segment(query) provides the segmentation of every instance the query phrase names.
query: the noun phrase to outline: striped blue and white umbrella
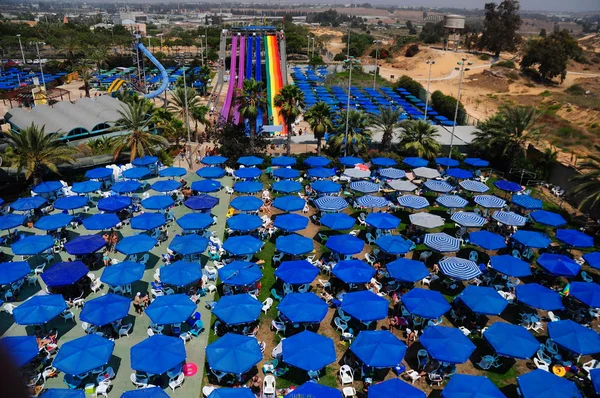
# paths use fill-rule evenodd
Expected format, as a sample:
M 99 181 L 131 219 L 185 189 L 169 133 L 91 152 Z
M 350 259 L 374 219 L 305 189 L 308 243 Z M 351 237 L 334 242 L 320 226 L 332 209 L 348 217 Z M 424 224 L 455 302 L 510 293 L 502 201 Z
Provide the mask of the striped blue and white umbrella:
M 514 212 L 496 211 L 492 216 L 493 219 L 505 225 L 512 226 L 524 226 L 527 220 L 526 218 L 515 213 Z
M 445 220 L 440 216 L 429 213 L 422 212 L 420 213 L 410 214 L 409 218 L 412 224 L 420 227 L 429 229 L 433 228 L 437 228 L 443 226 Z
M 405 177 L 406 175 L 404 171 L 399 169 L 393 168 L 385 168 L 383 169 L 379 169 L 378 172 L 381 177 L 394 180 L 395 179 L 401 179 Z
M 333 196 L 324 196 L 314 200 L 314 204 L 319 210 L 329 212 L 336 212 L 344 210 L 348 205 L 347 201 L 341 197 Z
M 543 205 L 542 200 L 536 199 L 528 195 L 514 195 L 512 199 L 513 204 L 517 206 L 521 207 L 527 210 L 533 210 L 542 209 Z
M 380 208 L 387 207 L 390 203 L 386 198 L 370 195 L 366 195 L 358 198 L 356 201 L 360 206 L 367 208 Z
M 388 187 L 389 186 L 396 191 L 405 192 L 411 192 L 417 189 L 417 185 L 414 184 L 409 181 L 401 180 L 393 180 L 387 182 Z
M 428 247 L 438 252 L 457 252 L 460 248 L 460 242 L 458 239 L 451 236 L 445 233 L 431 233 L 425 235 L 424 240 L 424 244 Z
M 398 203 L 403 207 L 414 209 L 420 209 L 428 207 L 430 205 L 426 198 L 424 197 L 412 195 L 406 195 L 398 197 Z
M 464 189 L 471 192 L 482 193 L 487 192 L 490 188 L 485 184 L 479 181 L 471 180 L 464 180 L 459 183 L 460 186 Z
M 496 196 L 492 195 L 479 195 L 475 197 L 474 201 L 479 205 L 485 208 L 501 208 L 505 206 L 506 202 L 506 201 Z
M 482 272 L 474 261 L 456 257 L 449 257 L 442 259 L 439 263 L 439 267 L 442 272 L 447 276 L 454 279 L 461 280 L 470 280 L 479 276 Z
M 461 208 L 465 207 L 468 203 L 468 201 L 460 196 L 456 195 L 445 195 L 436 198 L 436 202 L 443 206 L 447 208 Z
M 460 225 L 465 227 L 470 228 L 482 227 L 487 221 L 485 218 L 473 212 L 456 212 L 451 216 L 451 220 Z
M 435 169 L 424 167 L 419 167 L 412 170 L 415 176 L 422 178 L 429 179 L 433 179 L 439 177 L 440 177 L 440 173 Z
M 444 181 L 436 180 L 429 180 L 424 183 L 425 187 L 430 190 L 434 192 L 447 193 L 453 190 L 454 188 L 452 185 Z
M 353 179 L 359 179 L 366 178 L 370 177 L 371 173 L 369 170 L 364 170 L 357 168 L 348 168 L 344 170 L 344 175 Z
M 379 191 L 380 187 L 378 184 L 372 182 L 366 181 L 355 181 L 350 184 L 350 188 L 355 191 L 367 194 L 371 193 L 375 193 Z

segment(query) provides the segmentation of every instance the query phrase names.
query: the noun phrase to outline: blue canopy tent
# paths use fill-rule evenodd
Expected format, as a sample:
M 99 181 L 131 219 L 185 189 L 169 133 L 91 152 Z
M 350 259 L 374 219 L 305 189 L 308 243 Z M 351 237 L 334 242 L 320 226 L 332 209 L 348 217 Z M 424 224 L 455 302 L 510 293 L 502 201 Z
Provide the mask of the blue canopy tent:
M 327 337 L 306 330 L 287 338 L 282 343 L 282 360 L 289 365 L 308 371 L 318 371 L 336 360 L 336 354 L 333 340 Z
M 100 199 L 98 202 L 98 210 L 102 211 L 115 213 L 120 211 L 130 206 L 131 206 L 132 202 L 131 198 L 126 196 L 113 195 L 107 198 Z
M 322 321 L 327 314 L 328 308 L 328 304 L 314 293 L 310 292 L 308 293 L 290 293 L 285 296 L 278 306 L 278 309 L 283 316 L 293 323 L 318 323 Z
M 122 176 L 125 178 L 133 180 L 139 180 L 144 178 L 150 175 L 151 173 L 149 169 L 145 167 L 133 167 L 135 168 L 128 169 L 122 172 Z
M 311 156 L 304 160 L 304 162 L 307 166 L 312 167 L 324 167 L 331 163 L 331 160 L 321 156 Z
M 257 338 L 231 333 L 227 333 L 206 347 L 206 355 L 209 368 L 218 371 L 239 375 L 246 372 L 263 359 L 263 356 Z
M 87 205 L 89 201 L 87 197 L 83 196 L 70 196 L 57 199 L 54 204 L 55 209 L 62 210 L 72 210 L 82 208 Z
M 153 323 L 160 325 L 183 323 L 197 310 L 197 304 L 191 301 L 186 294 L 172 294 L 170 295 L 160 296 L 156 297 L 146 309 L 145 312 Z
M 27 364 L 36 357 L 38 356 L 39 350 L 35 336 L 5 336 L 0 341 L 0 345 L 7 354 L 11 360 L 10 362 L 15 366 L 19 368 Z
M 582 398 L 581 394 L 573 382 L 555 375 L 549 372 L 539 369 L 537 369 L 517 377 L 517 381 L 521 394 L 523 398 L 555 397 L 556 398 Z
M 72 184 L 71 190 L 76 193 L 83 194 L 89 193 L 97 191 L 102 188 L 102 183 L 98 181 L 85 181 L 83 182 L 76 182 Z M 60 199 L 71 198 L 68 196 Z M 73 197 L 78 197 L 76 196 L 70 196 Z
M 380 157 L 376 158 L 371 159 L 371 163 L 375 166 L 382 167 L 391 167 L 397 165 L 396 161 L 390 158 Z
M 468 179 L 473 178 L 473 173 L 470 171 L 459 168 L 455 168 L 453 169 L 449 169 L 446 171 L 446 175 L 458 179 Z
M 482 274 L 482 272 L 475 262 L 473 261 L 457 257 L 447 257 L 439 261 L 439 267 L 442 273 L 448 277 L 457 280 L 466 281 L 471 280 Z
M 132 229 L 141 230 L 153 230 L 162 226 L 166 224 L 166 220 L 164 215 L 159 213 L 144 213 L 130 219 L 130 225 Z
M 161 170 L 159 170 L 159 176 L 162 177 L 181 177 L 187 174 L 187 170 L 185 168 L 179 167 L 168 167 Z
M 254 156 L 243 156 L 245 157 L 240 157 L 237 162 L 239 164 L 246 166 L 255 166 L 260 165 L 265 161 L 262 158 Z
M 201 161 L 201 163 L 208 165 L 217 165 L 225 163 L 228 159 L 228 158 L 221 156 L 205 156 Z
M 116 183 L 111 186 L 111 190 L 117 193 L 122 194 L 131 193 L 136 191 L 141 188 L 142 184 L 138 181 L 130 180 L 124 180 L 126 181 L 121 181 Z
M 11 247 L 13 254 L 18 255 L 27 256 L 36 255 L 41 253 L 53 247 L 54 245 L 54 240 L 51 236 L 47 235 L 30 235 L 12 244 Z
M 475 203 L 485 208 L 493 208 L 498 209 L 502 208 L 506 205 L 506 201 L 496 196 L 492 195 L 477 195 L 474 199 Z
M 476 348 L 469 338 L 464 335 L 459 329 L 445 326 L 428 326 L 422 333 L 419 339 L 421 343 L 428 352 L 431 357 L 439 361 L 456 364 L 466 362 Z
M 350 156 L 345 156 L 338 159 L 342 165 L 349 167 L 353 167 L 358 164 L 363 164 L 364 160 L 358 157 Z
M 515 241 L 527 247 L 536 248 L 546 248 L 550 245 L 551 241 L 547 236 L 539 232 L 533 231 L 519 230 L 510 237 Z
M 272 171 L 272 173 L 273 177 L 283 179 L 291 179 L 298 178 L 300 175 L 300 171 L 293 169 L 284 168 L 280 168 Z
M 543 253 L 536 261 L 541 267 L 551 274 L 555 276 L 574 277 L 578 275 L 581 270 L 581 265 L 580 265 L 570 258 L 564 255 L 559 254 Z
M 412 195 L 405 195 L 398 198 L 398 202 L 400 206 L 412 209 L 422 209 L 430 206 L 429 202 L 425 197 Z
M 64 311 L 67 307 L 64 298 L 60 295 L 49 294 L 49 295 L 33 296 L 22 303 L 13 310 L 13 315 L 15 322 L 20 325 L 38 325 L 45 324 Z
M 335 276 L 344 282 L 354 284 L 363 283 L 367 283 L 374 277 L 376 270 L 368 264 L 360 260 L 340 260 L 332 271 Z
M 262 270 L 254 263 L 242 261 L 234 261 L 219 269 L 218 272 L 219 276 L 224 284 L 239 286 L 247 286 L 252 284 L 259 280 L 262 276 Z
M 377 171 L 379 175 L 383 178 L 392 180 L 405 178 L 406 177 L 406 173 L 402 170 L 394 168 L 383 168 L 385 169 L 380 169 Z
M 413 242 L 399 235 L 383 235 L 376 239 L 375 243 L 380 249 L 388 254 L 393 255 L 407 254 L 413 248 L 414 244 Z
M 288 193 L 300 192 L 303 188 L 301 183 L 296 181 L 293 181 L 286 180 L 282 181 L 278 181 L 273 183 L 272 186 L 272 190 L 277 192 Z
M 241 193 L 247 194 L 251 194 L 259 192 L 263 190 L 263 184 L 257 181 L 241 181 L 243 182 L 239 182 L 235 183 L 233 187 L 234 191 Z
M 146 155 L 140 158 L 136 158 L 132 161 L 132 165 L 136 166 L 137 167 L 150 166 L 155 164 L 158 162 L 158 158 L 159 157 Z
M 287 232 L 293 232 L 305 229 L 308 226 L 309 220 L 308 218 L 297 214 L 282 214 L 284 215 L 279 215 L 275 218 L 274 225 L 275 227 Z
M 413 398 L 426 398 L 425 392 L 403 381 L 399 378 L 393 378 L 379 383 L 373 384 L 368 388 L 368 398 L 392 397 Z
M 223 249 L 235 256 L 242 256 L 254 254 L 260 251 L 264 243 L 259 239 L 249 235 L 244 235 L 242 236 L 236 236 L 230 237 L 226 239 L 223 245 Z
M 29 263 L 24 261 L 17 261 L 15 262 L 6 262 L 0 263 L 0 285 L 7 285 L 24 278 L 26 276 L 31 272 L 31 269 Z
M 105 167 L 99 167 L 101 168 L 96 168 L 86 171 L 85 176 L 85 178 L 92 179 L 101 180 L 109 178 L 111 178 L 113 174 L 113 169 Z
M 321 180 L 311 183 L 310 185 L 313 190 L 319 193 L 325 194 L 329 194 L 336 193 L 341 191 L 342 187 L 341 185 L 335 182 L 328 180 Z
M 352 235 L 346 234 L 348 235 L 336 235 L 332 236 L 328 239 L 326 243 L 326 247 L 332 251 L 344 255 L 348 255 L 357 254 L 362 252 L 364 245 L 364 241 Z
M 340 197 L 334 196 L 324 196 L 318 198 L 313 201 L 314 205 L 322 212 L 339 212 L 343 210 L 349 206 L 348 202 L 344 199 Z
M 342 398 L 341 391 L 337 389 L 319 384 L 313 380 L 309 380 L 292 391 L 285 395 L 285 398 L 304 398 L 308 397 L 317 398 Z
M 489 165 L 489 161 L 484 160 L 479 158 L 466 158 L 464 161 L 465 164 L 475 167 L 486 167 Z
M 485 250 L 498 250 L 506 247 L 506 243 L 504 237 L 500 235 L 485 230 L 473 232 L 469 234 L 469 239 L 472 244 L 482 247 Z
M 109 293 L 86 302 L 85 303 L 79 317 L 81 321 L 90 323 L 90 324 L 101 327 L 126 317 L 129 311 L 131 300 L 126 297 L 111 293 Z
M 594 247 L 594 238 L 584 233 L 577 230 L 565 229 L 560 229 L 556 231 L 556 238 L 561 241 L 570 246 L 575 247 L 581 248 Z
M 107 230 L 116 226 L 121 222 L 118 216 L 114 213 L 98 213 L 84 219 L 82 223 L 84 227 L 88 230 Z
M 383 208 L 389 206 L 390 202 L 386 198 L 378 196 L 369 195 L 365 195 L 360 197 L 356 199 L 356 203 L 360 206 L 366 208 Z
M 497 221 L 505 225 L 510 226 L 514 226 L 521 227 L 526 224 L 527 220 L 526 218 L 513 212 L 499 211 L 493 212 L 492 218 Z
M 384 230 L 392 230 L 398 228 L 400 224 L 400 219 L 388 213 L 378 212 L 380 213 L 369 213 L 366 218 L 365 222 L 372 227 Z
M 350 183 L 349 187 L 353 190 L 362 193 L 366 194 L 375 193 L 379 191 L 381 187 L 377 184 L 369 181 L 360 180 L 362 181 L 355 181 Z
M 542 200 L 536 199 L 528 195 L 515 195 L 512 199 L 513 204 L 526 210 L 533 210 L 542 209 L 543 204 Z
M 271 165 L 285 168 L 286 167 L 292 166 L 296 164 L 296 158 L 291 157 L 287 156 L 279 156 L 277 157 L 273 157 L 271 160 Z
M 418 157 L 407 157 L 403 159 L 403 163 L 413 168 L 415 168 L 424 167 L 428 165 L 429 161 Z
M 32 190 L 34 193 L 41 194 L 52 193 L 59 190 L 63 188 L 62 182 L 58 181 L 49 181 L 47 182 L 43 182 L 33 187 Z
M 485 184 L 479 181 L 471 180 L 464 180 L 466 181 L 462 181 L 458 184 L 467 191 L 478 193 L 483 193 L 489 191 L 490 188 Z
M 0 217 L 0 230 L 9 230 L 21 226 L 25 222 L 26 218 L 24 215 L 14 214 L 7 214 Z
M 424 244 L 431 249 L 441 253 L 448 252 L 457 252 L 460 248 L 460 242 L 458 239 L 451 236 L 445 233 L 430 233 L 425 235 L 424 240 Z
M 180 188 L 182 186 L 181 182 L 174 180 L 159 180 L 152 184 L 150 188 L 155 191 L 160 192 L 166 193 L 170 192 L 175 191 Z
M 11 204 L 11 209 L 18 211 L 26 211 L 36 209 L 40 207 L 46 203 L 46 199 L 39 196 L 33 197 L 19 198 Z
M 444 181 L 438 180 L 427 180 L 424 184 L 423 183 L 424 187 L 431 191 L 441 193 L 447 193 L 453 190 L 454 186 Z
M 498 355 L 521 359 L 529 359 L 535 354 L 542 344 L 526 329 L 522 326 L 501 322 L 496 322 L 491 325 L 487 329 L 483 334 L 484 339 L 491 345 Z
M 179 287 L 187 286 L 201 279 L 203 274 L 202 273 L 201 265 L 197 262 L 192 262 L 180 260 L 169 265 L 165 266 L 160 269 L 160 278 L 163 283 Z
M 414 288 L 402 296 L 401 299 L 405 307 L 411 314 L 428 319 L 435 319 L 440 317 L 450 310 L 451 306 L 441 293 L 437 291 L 421 289 L 422 288 Z
M 545 310 L 558 310 L 564 308 L 560 295 L 556 292 L 550 289 L 536 283 L 529 283 L 527 284 L 521 284 L 516 287 L 516 296 L 518 301 L 533 308 Z
M 455 374 L 441 392 L 441 398 L 466 398 L 470 397 L 487 398 L 507 398 L 501 391 L 491 380 L 484 376 L 477 376 L 471 375 Z
M 275 271 L 274 275 L 286 283 L 294 285 L 308 284 L 313 282 L 319 273 L 319 269 L 307 261 L 305 260 L 296 260 L 292 261 L 283 261 Z
M 234 176 L 241 179 L 255 179 L 259 177 L 262 173 L 260 169 L 252 167 L 247 167 L 249 168 L 242 168 L 234 171 Z
M 253 196 L 242 196 L 234 198 L 230 203 L 230 206 L 235 209 L 241 211 L 249 212 L 258 211 L 264 203 L 261 199 Z
M 455 298 L 461 301 L 472 311 L 477 314 L 494 315 L 498 315 L 502 313 L 509 303 L 494 289 L 490 287 L 469 285 Z
M 600 307 L 600 287 L 597 283 L 579 282 L 570 282 L 570 295 L 585 304 L 592 308 L 596 308 Z
M 111 286 L 121 286 L 130 284 L 143 278 L 145 268 L 144 264 L 131 261 L 124 261 L 109 267 L 105 267 L 100 279 L 103 282 Z
M 169 249 L 176 253 L 180 254 L 183 256 L 187 256 L 201 253 L 205 251 L 209 243 L 208 239 L 198 235 L 194 234 L 190 234 L 188 235 L 176 235 L 172 241 L 169 245 Z
M 192 182 L 191 187 L 192 190 L 202 193 L 206 193 L 217 192 L 222 188 L 222 184 L 218 181 L 213 180 L 209 179 L 201 180 Z
M 560 214 L 547 211 L 543 210 L 538 210 L 531 213 L 530 214 L 534 221 L 538 223 L 554 227 L 559 227 L 567 224 L 567 222 Z
M 146 372 L 150 374 L 160 375 L 174 368 L 185 361 L 186 357 L 185 343 L 180 338 L 162 335 L 154 335 L 131 347 L 130 352 L 131 368 L 139 372 Z
M 230 387 L 222 387 L 216 389 L 210 394 L 209 394 L 208 398 L 255 398 L 255 396 L 251 389 L 247 387 L 238 387 L 234 388 Z
M 276 250 L 280 252 L 294 256 L 298 256 L 312 252 L 314 248 L 313 240 L 297 234 L 290 234 L 292 235 L 279 236 L 276 240 Z
M 558 345 L 578 355 L 588 355 L 600 353 L 600 334 L 594 330 L 571 320 L 562 320 L 554 322 L 547 323 L 549 337 Z
M 66 262 L 60 262 L 55 264 L 41 274 L 42 279 L 48 287 L 55 287 L 72 285 L 85 276 L 86 276 L 89 270 L 83 262 L 79 261 L 68 261 Z
M 444 195 L 436 198 L 436 202 L 443 206 L 447 208 L 461 208 L 465 207 L 468 203 L 468 201 L 460 196 L 456 195 Z
M 218 198 L 208 195 L 195 195 L 197 196 L 192 196 L 185 200 L 184 205 L 192 210 L 204 211 L 209 210 L 216 206 L 219 202 Z
M 351 292 L 344 295 L 341 308 L 345 313 L 362 322 L 370 322 L 383 319 L 387 317 L 389 303 L 387 300 L 368 290 Z
M 224 177 L 226 173 L 225 170 L 219 167 L 204 167 L 196 171 L 196 174 L 200 177 L 208 179 L 212 179 Z
M 64 245 L 66 252 L 72 255 L 83 255 L 93 253 L 106 246 L 106 242 L 101 235 L 81 235 L 68 242 Z
M 387 264 L 386 268 L 391 278 L 402 282 L 413 283 L 423 279 L 429 275 L 429 271 L 423 262 L 404 258 L 400 258 Z
M 318 167 L 316 168 L 312 168 L 307 171 L 307 174 L 309 178 L 321 178 L 321 179 L 333 177 L 335 173 L 334 169 L 330 168 Z
M 94 334 L 90 334 L 62 344 L 53 362 L 53 366 L 59 370 L 69 375 L 77 375 L 91 371 L 108 363 L 114 349 L 115 343 L 112 341 Z
M 439 157 L 435 159 L 436 164 L 439 165 L 447 167 L 455 167 L 460 165 L 459 161 L 457 160 L 446 157 L 447 158 Z
M 236 295 L 224 296 L 219 299 L 211 312 L 222 321 L 228 325 L 233 325 L 246 324 L 257 320 L 262 310 L 262 303 L 252 296 L 248 294 L 234 294 Z
M 521 185 L 514 182 L 503 180 L 499 180 L 494 182 L 494 185 L 499 189 L 503 191 L 510 192 L 512 193 L 521 191 L 523 189 Z
M 347 215 L 343 213 L 329 213 L 331 214 L 326 214 L 321 218 L 320 223 L 325 226 L 333 230 L 337 230 L 339 231 L 351 229 L 355 225 L 356 221 L 354 218 Z
M 134 255 L 148 252 L 156 245 L 157 241 L 156 239 L 144 234 L 138 234 L 140 235 L 129 236 L 124 238 L 116 244 L 116 250 L 126 255 Z

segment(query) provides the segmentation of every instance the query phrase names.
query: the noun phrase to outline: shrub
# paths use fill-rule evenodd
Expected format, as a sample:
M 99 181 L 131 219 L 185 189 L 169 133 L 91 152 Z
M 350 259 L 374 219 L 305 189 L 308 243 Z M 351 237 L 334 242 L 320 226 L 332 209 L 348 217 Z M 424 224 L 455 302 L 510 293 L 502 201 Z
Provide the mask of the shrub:
M 490 60 L 490 56 L 487 54 L 480 54 L 478 58 L 483 61 L 487 61 Z
M 578 84 L 574 84 L 567 88 L 565 91 L 572 95 L 585 95 L 585 89 Z
M 457 100 L 454 97 L 443 94 L 439 89 L 432 94 L 431 99 L 432 106 L 439 114 L 444 116 L 453 121 L 455 112 Z M 459 103 L 459 111 L 457 117 L 457 125 L 464 125 L 466 118 L 466 113 L 462 104 L 463 103 Z
M 346 54 L 344 53 L 339 53 L 335 55 L 333 60 L 336 61 L 342 61 L 346 60 Z
M 404 88 L 413 95 L 419 97 L 422 89 L 423 91 L 424 89 L 420 83 L 406 75 L 402 75 L 394 85 L 394 89 L 400 88 Z
M 515 63 L 511 60 L 508 60 L 504 61 L 500 61 L 493 64 L 492 67 L 503 67 L 513 69 L 517 68 L 516 67 Z
M 507 77 L 512 80 L 518 80 L 519 76 L 518 73 L 514 72 L 510 72 L 506 74 Z
M 543 97 L 548 97 L 552 95 L 548 90 L 544 90 L 546 91 L 541 92 L 539 95 Z

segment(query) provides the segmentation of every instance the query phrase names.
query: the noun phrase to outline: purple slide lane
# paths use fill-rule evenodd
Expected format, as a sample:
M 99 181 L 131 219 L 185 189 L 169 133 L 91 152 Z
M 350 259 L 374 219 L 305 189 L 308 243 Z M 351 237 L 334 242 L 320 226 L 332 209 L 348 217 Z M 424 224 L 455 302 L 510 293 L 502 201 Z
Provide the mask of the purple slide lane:
M 238 36 L 234 35 L 232 38 L 231 56 L 230 67 L 229 84 L 227 93 L 226 97 L 221 113 L 221 117 L 227 121 L 228 120 L 234 92 L 237 74 L 236 69 L 237 54 Z

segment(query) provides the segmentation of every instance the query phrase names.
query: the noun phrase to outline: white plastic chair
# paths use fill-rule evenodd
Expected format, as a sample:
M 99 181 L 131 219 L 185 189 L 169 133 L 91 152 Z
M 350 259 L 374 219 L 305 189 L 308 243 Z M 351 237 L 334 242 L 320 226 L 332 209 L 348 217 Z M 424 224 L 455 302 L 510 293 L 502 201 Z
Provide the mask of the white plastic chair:
M 356 391 L 354 387 L 344 387 L 342 391 L 344 396 L 344 398 L 350 398 L 356 396 Z
M 263 303 L 262 311 L 265 313 L 267 313 L 270 308 L 272 307 L 273 303 L 273 299 L 270 297 L 268 297 Z
M 70 318 L 74 322 L 76 323 L 74 315 L 70 310 L 65 310 L 64 312 L 59 315 L 65 320 L 65 324 Z
M 581 274 L 582 279 L 586 282 L 590 283 L 593 282 L 593 278 L 592 277 L 588 275 L 586 271 L 582 271 Z
M 96 388 L 94 395 L 96 397 L 99 395 L 103 395 L 104 397 L 108 397 L 108 391 L 110 388 L 110 383 L 111 383 L 110 379 L 105 379 L 100 382 Z
M 129 337 L 129 332 L 131 331 L 133 324 L 129 323 L 121 326 L 118 332 L 119 337 L 120 337 L 124 336 Z
M 548 311 L 548 317 L 552 323 L 553 322 L 560 321 L 560 317 L 556 316 L 553 312 L 554 311 Z
M 338 317 L 337 316 L 334 320 L 334 323 L 336 327 L 336 329 L 343 333 L 348 329 L 348 325 L 345 321 Z
M 543 348 L 539 348 L 536 354 L 537 359 L 549 365 L 552 363 L 552 358 L 547 354 L 545 352 Z
M 169 381 L 169 386 L 173 391 L 174 392 L 176 388 L 181 386 L 183 383 L 185 376 L 183 373 L 179 373 L 177 376 Z
M 269 394 L 274 395 L 276 392 L 276 381 L 274 376 L 270 374 L 265 376 L 263 384 L 263 394 Z
M 347 365 L 342 365 L 339 372 L 339 375 L 341 382 L 342 385 L 348 384 L 352 384 L 354 381 L 354 373 L 351 367 Z
M 139 377 L 136 373 L 132 373 L 130 376 L 130 380 L 134 385 L 137 388 L 147 388 L 148 386 L 148 379 Z
M 544 362 L 537 358 L 533 358 L 533 361 L 536 367 L 547 372 L 550 372 L 550 364 Z
M 408 376 L 411 381 L 411 384 L 414 384 L 415 381 L 420 379 L 421 377 L 419 373 L 419 372 L 416 371 L 411 369 L 412 370 L 407 370 L 405 374 Z

